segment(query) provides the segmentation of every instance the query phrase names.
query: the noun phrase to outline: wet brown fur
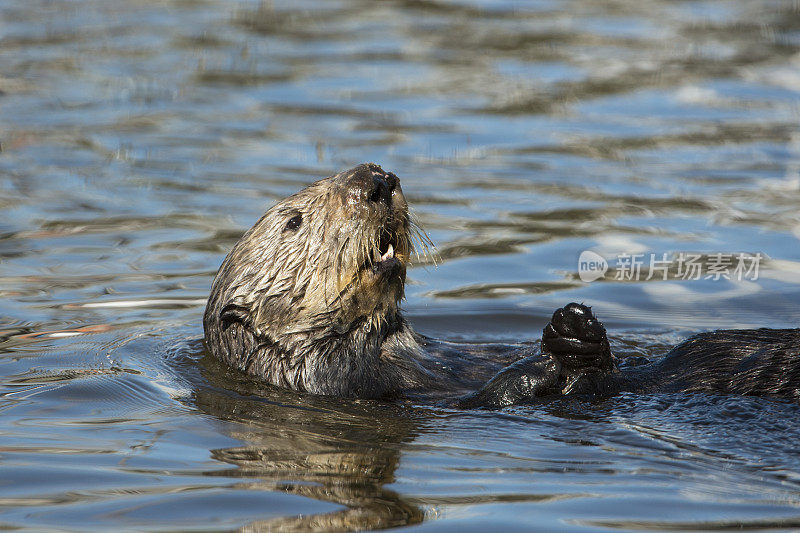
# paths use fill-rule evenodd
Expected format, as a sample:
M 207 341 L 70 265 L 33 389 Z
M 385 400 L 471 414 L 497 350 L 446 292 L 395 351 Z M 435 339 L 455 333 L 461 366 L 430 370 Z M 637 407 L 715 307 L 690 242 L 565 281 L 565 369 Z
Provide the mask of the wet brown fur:
M 412 224 L 398 178 L 373 164 L 365 164 L 316 182 L 272 207 L 236 244 L 225 259 L 215 279 L 204 317 L 207 348 L 218 358 L 243 371 L 263 378 L 272 384 L 313 393 L 366 398 L 390 396 L 403 389 L 423 386 L 433 378 L 420 362 L 428 358 L 397 307 L 403 296 L 406 268 L 412 249 Z M 396 261 L 376 271 L 374 258 L 380 243 L 392 242 Z M 394 183 L 388 195 L 376 193 L 375 175 Z

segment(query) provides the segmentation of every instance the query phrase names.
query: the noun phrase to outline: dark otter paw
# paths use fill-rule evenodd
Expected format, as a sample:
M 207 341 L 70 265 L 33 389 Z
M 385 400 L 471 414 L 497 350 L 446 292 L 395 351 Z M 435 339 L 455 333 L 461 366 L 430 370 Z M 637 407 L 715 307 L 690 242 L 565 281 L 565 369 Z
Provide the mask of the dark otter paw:
M 590 307 L 575 303 L 571 303 L 563 308 L 556 310 L 550 322 L 544 329 L 542 339 L 542 347 L 543 351 L 550 354 L 562 364 L 565 369 L 588 369 L 611 370 L 613 366 L 613 361 L 605 329 L 602 324 L 593 314 Z
M 502 370 L 496 375 L 483 387 L 479 390 L 456 400 L 452 406 L 461 409 L 486 408 L 498 408 L 516 404 L 530 402 L 550 391 L 557 383 L 561 369 L 560 363 L 552 358 L 535 355 L 520 360 Z

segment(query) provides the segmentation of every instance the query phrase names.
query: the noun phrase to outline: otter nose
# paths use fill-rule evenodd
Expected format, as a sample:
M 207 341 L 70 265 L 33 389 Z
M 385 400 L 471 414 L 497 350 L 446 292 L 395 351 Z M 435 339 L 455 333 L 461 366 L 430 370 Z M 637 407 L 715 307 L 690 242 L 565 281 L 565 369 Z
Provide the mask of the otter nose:
M 391 204 L 392 193 L 398 183 L 398 179 L 394 174 L 374 171 L 372 173 L 372 191 L 369 199 L 374 202 L 384 202 L 387 206 Z

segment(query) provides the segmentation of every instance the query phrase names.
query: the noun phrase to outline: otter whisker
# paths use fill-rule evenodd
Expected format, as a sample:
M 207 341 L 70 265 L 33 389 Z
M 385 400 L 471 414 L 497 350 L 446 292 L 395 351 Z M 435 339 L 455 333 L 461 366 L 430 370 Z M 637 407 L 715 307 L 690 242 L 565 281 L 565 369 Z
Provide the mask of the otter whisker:
M 420 262 L 425 263 L 427 258 L 435 267 L 441 262 L 441 258 L 435 245 L 418 221 L 415 213 L 409 211 L 410 233 L 410 238 L 418 245 L 414 247 L 414 254 Z M 424 250 L 423 254 L 420 249 Z
M 370 260 L 371 258 L 373 264 L 380 262 L 381 253 L 380 252 L 380 234 L 381 230 L 379 228 L 375 235 L 368 241 L 367 245 L 369 248 Z

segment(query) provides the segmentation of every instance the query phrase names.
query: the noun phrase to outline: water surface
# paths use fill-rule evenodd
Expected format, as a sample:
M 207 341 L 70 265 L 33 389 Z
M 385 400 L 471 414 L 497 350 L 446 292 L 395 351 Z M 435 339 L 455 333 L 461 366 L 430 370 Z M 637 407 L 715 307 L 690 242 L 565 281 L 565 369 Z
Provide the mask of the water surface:
M 566 401 L 487 412 L 459 412 L 424 405 L 337 401 L 276 390 L 233 374 L 202 355 L 200 318 L 211 281 L 228 248 L 271 204 L 312 181 L 367 160 L 398 173 L 418 219 L 438 247 L 439 266 L 424 256 L 410 271 L 405 308 L 416 330 L 440 338 L 472 342 L 535 340 L 554 309 L 572 300 L 589 303 L 607 324 L 618 354 L 657 357 L 692 332 L 724 327 L 795 326 L 800 322 L 800 112 L 800 12 L 795 1 L 525 1 L 455 0 L 229 1 L 5 0 L 0 10 L 0 528 L 40 530 L 345 530 L 408 526 L 429 530 L 537 529 L 550 530 L 703 530 L 800 528 L 799 406 L 755 399 L 696 395 L 624 395 L 599 404 Z M 614 279 L 619 254 L 680 254 L 763 254 L 757 279 Z M 587 284 L 578 276 L 578 256 L 590 249 L 613 264 L 604 278 Z

